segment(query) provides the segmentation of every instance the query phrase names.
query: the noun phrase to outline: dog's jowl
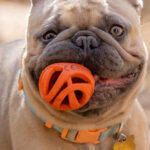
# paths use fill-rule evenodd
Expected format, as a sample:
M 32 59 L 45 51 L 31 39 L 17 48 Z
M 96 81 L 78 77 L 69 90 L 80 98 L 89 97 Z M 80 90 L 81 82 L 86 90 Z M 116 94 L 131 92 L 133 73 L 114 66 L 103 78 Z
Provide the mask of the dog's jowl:
M 2 45 L 0 48 L 0 111 L 0 149 L 5 150 L 108 150 L 148 150 L 148 128 L 144 112 L 136 98 L 142 84 L 146 72 L 148 57 L 147 51 L 141 36 L 140 21 L 140 12 L 143 6 L 142 0 L 43 0 L 31 0 L 31 6 L 27 29 L 27 34 L 25 40 L 20 40 L 7 44 Z

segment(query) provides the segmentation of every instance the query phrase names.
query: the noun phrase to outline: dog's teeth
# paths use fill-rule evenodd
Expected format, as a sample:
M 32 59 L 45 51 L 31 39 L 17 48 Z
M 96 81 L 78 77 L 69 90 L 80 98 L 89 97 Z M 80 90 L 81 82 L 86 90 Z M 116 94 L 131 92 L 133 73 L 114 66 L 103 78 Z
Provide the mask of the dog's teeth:
M 130 74 L 126 77 L 131 78 L 132 76 L 132 74 Z

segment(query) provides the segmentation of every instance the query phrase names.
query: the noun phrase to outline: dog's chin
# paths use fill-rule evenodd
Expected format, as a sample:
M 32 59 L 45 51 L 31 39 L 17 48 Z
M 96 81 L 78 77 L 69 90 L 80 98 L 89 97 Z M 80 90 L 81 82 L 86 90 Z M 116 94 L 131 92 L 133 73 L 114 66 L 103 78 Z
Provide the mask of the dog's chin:
M 96 117 L 104 113 L 117 102 L 123 99 L 123 97 L 127 94 L 129 90 L 131 90 L 134 85 L 136 82 L 137 81 L 142 69 L 142 65 L 139 65 L 132 73 L 116 78 L 110 79 L 112 78 L 106 79 L 102 78 L 97 75 L 94 75 L 95 81 L 95 90 L 93 95 L 89 101 L 86 105 L 79 109 L 74 111 L 74 113 L 76 113 L 79 115 L 86 117 Z

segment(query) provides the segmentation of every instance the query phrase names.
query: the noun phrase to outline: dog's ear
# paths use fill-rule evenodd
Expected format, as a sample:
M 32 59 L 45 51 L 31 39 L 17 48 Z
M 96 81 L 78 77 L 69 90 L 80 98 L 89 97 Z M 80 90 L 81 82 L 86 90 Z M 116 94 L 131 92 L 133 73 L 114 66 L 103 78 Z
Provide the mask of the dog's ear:
M 33 5 L 40 1 L 41 0 L 30 0 Z
M 140 13 L 142 8 L 143 8 L 143 0 L 126 0 L 129 1 L 132 5 L 135 9 L 136 9 L 138 13 Z

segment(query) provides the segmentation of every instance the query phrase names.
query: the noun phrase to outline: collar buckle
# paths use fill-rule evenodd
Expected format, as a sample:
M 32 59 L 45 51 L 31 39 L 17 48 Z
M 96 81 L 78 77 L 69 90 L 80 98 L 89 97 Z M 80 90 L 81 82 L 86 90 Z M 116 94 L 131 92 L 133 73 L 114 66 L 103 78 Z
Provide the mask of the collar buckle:
M 104 129 L 96 130 L 81 130 L 75 133 L 77 134 L 74 135 L 74 139 L 71 140 L 72 142 L 77 143 L 91 143 L 96 144 L 100 143 L 99 138 L 102 132 L 108 129 L 106 128 L 102 128 Z M 71 137 L 69 138 L 69 135 L 71 135 L 69 130 L 67 129 L 65 129 L 63 130 L 61 135 L 62 139 L 68 140 L 69 139 L 67 138 L 71 139 Z

